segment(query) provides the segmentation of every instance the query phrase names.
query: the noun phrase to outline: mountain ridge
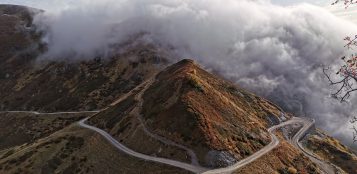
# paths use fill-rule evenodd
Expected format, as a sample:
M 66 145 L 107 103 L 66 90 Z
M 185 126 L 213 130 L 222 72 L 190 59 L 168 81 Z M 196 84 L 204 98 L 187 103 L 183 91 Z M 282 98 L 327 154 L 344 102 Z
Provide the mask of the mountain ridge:
M 136 140 L 136 133 L 140 127 L 144 126 L 152 133 L 168 139 L 177 143 L 183 145 L 192 150 L 197 155 L 200 165 L 208 167 L 220 167 L 232 165 L 240 159 L 249 156 L 249 154 L 245 156 L 236 158 L 231 152 L 230 146 L 221 144 L 221 147 L 212 144 L 208 141 L 206 146 L 206 140 L 201 138 L 192 145 L 190 138 L 185 141 L 180 131 L 176 132 L 167 133 L 163 125 L 171 125 L 178 122 L 173 116 L 166 120 L 171 121 L 171 123 L 162 124 L 163 118 L 155 115 L 152 117 L 160 117 L 156 120 L 146 118 L 144 107 L 155 109 L 155 106 L 145 104 L 145 99 L 150 101 L 156 105 L 163 103 L 175 103 L 173 98 L 181 98 L 171 96 L 172 93 L 180 93 L 171 88 L 165 88 L 168 86 L 178 86 L 184 90 L 195 93 L 203 93 L 209 89 L 208 85 L 196 85 L 203 84 L 201 80 L 197 83 L 190 82 L 192 75 L 199 76 L 207 76 L 213 79 L 206 81 L 213 81 L 214 76 L 210 75 L 191 60 L 183 60 L 171 66 L 156 75 L 152 82 L 147 82 L 134 91 L 132 96 L 126 96 L 127 98 L 116 104 L 118 107 L 126 105 L 127 107 L 123 110 L 116 110 L 114 106 L 108 108 L 102 112 L 97 114 L 90 118 L 89 123 L 107 131 L 115 138 L 125 145 L 139 152 L 147 153 L 127 142 L 126 136 Z M 196 137 L 210 137 L 210 135 L 216 136 L 220 133 L 205 131 L 201 132 L 206 135 L 201 135 L 193 131 L 189 136 Z M 265 100 L 261 100 L 262 104 L 266 110 L 270 109 L 266 105 L 275 108 L 277 113 L 275 117 L 278 121 L 280 114 L 280 110 L 274 106 L 268 104 Z M 137 109 L 141 107 L 134 106 L 139 104 L 138 97 L 139 93 L 144 93 L 143 98 L 143 111 L 138 113 Z M 181 121 L 186 119 L 180 117 L 184 111 L 170 111 L 171 115 L 176 115 Z M 268 124 L 274 124 L 269 119 L 265 120 L 265 126 L 260 129 L 267 131 Z M 242 138 L 238 135 L 236 135 L 238 142 L 250 141 L 249 138 Z M 241 154 L 247 153 L 243 149 L 250 149 L 249 145 L 241 145 Z M 189 121 L 175 127 L 182 128 L 191 122 Z M 255 151 L 265 146 L 271 139 L 267 135 L 267 142 Z M 159 112 L 165 113 L 165 107 L 160 107 Z M 159 97 L 159 99 L 148 99 L 148 96 Z M 230 90 L 233 90 L 232 84 L 228 82 Z M 168 157 L 163 154 L 155 154 L 161 157 Z M 146 142 L 140 142 L 143 146 L 147 147 Z M 144 123 L 136 123 L 141 118 Z M 248 92 L 242 91 L 245 95 L 249 96 Z M 221 143 L 226 142 L 225 139 L 220 139 Z M 159 95 L 151 90 L 158 90 Z M 170 157 L 172 159 L 183 160 L 179 158 Z M 187 130 L 191 131 L 195 128 L 190 128 Z M 153 122 L 157 127 L 152 127 Z M 191 106 L 191 110 L 197 108 Z M 166 87 L 160 88 L 161 84 Z M 169 91 L 170 95 L 164 94 Z M 185 105 L 179 103 L 180 107 Z M 243 122 L 238 125 L 245 125 Z M 254 99 L 260 97 L 253 96 Z M 115 130 L 120 130 L 120 134 Z M 215 116 L 219 118 L 224 116 Z M 138 127 L 134 125 L 143 125 Z M 124 113 L 122 114 L 114 114 L 116 113 Z M 207 156 L 211 157 L 208 160 Z M 236 90 L 237 86 L 233 88 Z M 131 131 L 135 132 L 133 135 Z M 222 99 L 228 99 L 223 97 Z M 110 127 L 107 123 L 110 123 Z M 130 112 L 135 110 L 135 112 Z M 158 127 L 160 128 L 158 132 Z M 253 151 L 249 153 L 254 153 Z

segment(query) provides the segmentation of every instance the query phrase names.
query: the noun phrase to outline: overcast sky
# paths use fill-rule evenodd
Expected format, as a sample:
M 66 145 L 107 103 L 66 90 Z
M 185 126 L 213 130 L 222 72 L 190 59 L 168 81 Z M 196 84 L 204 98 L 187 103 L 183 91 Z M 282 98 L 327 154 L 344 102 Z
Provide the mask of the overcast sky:
M 304 3 L 314 4 L 315 5 L 322 6 L 327 9 L 328 9 L 336 15 L 347 20 L 353 21 L 353 22 L 357 23 L 357 10 L 353 10 L 354 8 L 345 9 L 340 6 L 336 7 L 335 6 L 331 6 L 331 2 L 333 2 L 333 0 L 269 0 L 274 4 L 285 6 L 290 6 L 299 4 Z M 72 3 L 77 1 L 75 0 L 50 0 L 52 1 L 44 0 L 0 0 L 0 4 L 17 4 L 29 6 L 38 8 L 43 9 L 47 9 L 56 10 L 56 6 L 60 6 L 63 7 L 68 6 L 68 8 L 71 4 Z
M 331 4 L 329 0 L 272 0 L 270 1 L 276 4 L 285 5 L 291 5 L 299 3 L 309 3 L 318 5 L 322 5 Z
M 330 0 L 271 0 L 272 3 L 283 5 L 291 5 L 299 3 L 304 3 L 302 2 L 308 3 L 320 5 L 322 4 L 323 5 L 330 4 Z M 31 1 L 27 0 L 0 0 L 0 3 L 15 4 L 21 4 L 32 5 L 36 6 L 40 1 L 43 3 L 44 2 L 46 2 L 46 0 L 32 0 Z M 57 3 L 61 1 L 55 0 L 52 1 L 48 2 L 49 5 L 54 3 L 54 1 Z M 63 3 L 64 2 L 68 3 L 70 1 L 74 1 L 72 0 L 62 0 Z

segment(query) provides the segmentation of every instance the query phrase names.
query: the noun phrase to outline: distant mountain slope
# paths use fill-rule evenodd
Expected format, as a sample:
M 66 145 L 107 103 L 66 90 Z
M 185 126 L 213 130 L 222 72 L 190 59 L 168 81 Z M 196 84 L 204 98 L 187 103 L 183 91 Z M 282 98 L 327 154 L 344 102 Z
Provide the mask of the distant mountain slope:
M 36 10 L 21 6 L 9 5 L 0 5 L 0 54 L 0 64 L 1 68 L 0 77 L 1 80 L 9 76 L 5 72 L 10 69 L 14 66 L 20 65 L 25 66 L 29 61 L 35 57 L 39 50 L 37 49 L 39 45 L 39 36 L 36 34 L 32 25 L 33 15 L 35 15 Z
M 0 5 L 0 71 L 0 110 L 26 110 L 49 111 L 88 110 L 92 110 L 104 107 L 113 101 L 112 100 L 127 92 L 159 70 L 168 63 L 165 54 L 159 51 L 153 46 L 145 44 L 131 44 L 132 42 L 122 46 L 121 48 L 125 47 L 124 51 L 106 59 L 98 57 L 88 58 L 87 61 L 65 61 L 65 58 L 53 61 L 45 60 L 39 61 L 35 58 L 46 50 L 46 45 L 40 43 L 40 37 L 35 31 L 35 27 L 31 25 L 33 11 L 21 6 Z

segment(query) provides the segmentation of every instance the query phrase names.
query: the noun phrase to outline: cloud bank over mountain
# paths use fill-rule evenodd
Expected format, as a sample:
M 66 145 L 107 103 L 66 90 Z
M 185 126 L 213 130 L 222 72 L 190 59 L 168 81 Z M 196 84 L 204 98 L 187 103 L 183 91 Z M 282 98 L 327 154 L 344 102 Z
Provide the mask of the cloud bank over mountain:
M 276 6 L 265 0 L 227 0 L 223 2 L 219 0 L 115 0 L 92 1 L 88 0 L 79 0 L 49 5 L 44 4 L 40 7 L 46 8 L 47 12 L 36 17 L 37 25 L 48 31 L 45 40 L 49 45 L 49 50 L 45 57 L 53 58 L 71 55 L 77 58 L 86 58 L 101 54 L 106 54 L 110 49 L 109 45 L 122 42 L 139 33 L 146 33 L 146 41 L 170 48 L 180 58 L 192 57 L 207 67 L 218 72 L 241 85 L 278 103 L 285 109 L 299 115 L 304 115 L 316 118 L 319 126 L 344 140 L 347 144 L 351 143 L 352 133 L 349 129 L 348 118 L 357 111 L 353 104 L 357 102 L 357 97 L 352 97 L 350 104 L 342 104 L 330 98 L 331 89 L 322 74 L 321 64 L 328 65 L 338 62 L 338 58 L 345 53 L 342 38 L 347 35 L 353 35 L 357 29 L 356 25 L 336 17 L 326 10 L 320 7 L 304 4 L 288 7 Z

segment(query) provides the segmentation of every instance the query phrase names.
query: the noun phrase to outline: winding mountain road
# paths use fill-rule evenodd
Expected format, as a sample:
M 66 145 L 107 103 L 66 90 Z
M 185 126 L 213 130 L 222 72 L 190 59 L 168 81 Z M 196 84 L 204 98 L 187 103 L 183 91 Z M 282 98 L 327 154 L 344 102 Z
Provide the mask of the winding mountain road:
M 191 164 L 196 166 L 200 166 L 197 156 L 193 150 L 183 145 L 177 143 L 164 137 L 158 135 L 152 132 L 148 129 L 146 125 L 143 117 L 141 113 L 143 107 L 144 99 L 143 101 L 143 96 L 144 92 L 148 89 L 148 87 L 152 85 L 152 84 L 155 80 L 155 78 L 152 78 L 148 80 L 141 86 L 143 88 L 142 89 L 135 97 L 136 100 L 139 101 L 136 108 L 134 109 L 136 112 L 137 117 L 145 133 L 149 136 L 165 144 L 170 146 L 174 146 L 184 150 L 188 153 L 186 154 L 189 155 L 191 159 Z
M 145 133 L 151 137 L 165 144 L 177 147 L 186 151 L 191 158 L 191 164 L 195 166 L 200 166 L 198 160 L 198 159 L 194 151 L 185 146 L 179 144 L 168 139 L 155 134 L 154 134 L 147 129 L 143 123 L 142 126 L 142 127 Z
M 268 129 L 269 134 L 270 132 L 271 138 L 271 142 L 266 146 L 257 152 L 246 158 L 240 161 L 233 165 L 223 168 L 216 169 L 204 172 L 203 174 L 227 174 L 237 170 L 252 162 L 271 151 L 272 150 L 278 145 L 280 141 L 279 140 L 274 133 L 274 131 L 290 124 L 300 123 L 302 122 L 300 118 L 294 117 L 293 118 L 289 120 L 278 125 L 276 125 Z M 301 135 L 303 135 L 304 131 Z
M 322 170 L 327 174 L 335 174 L 337 170 L 336 169 L 333 164 L 328 163 L 323 160 L 319 158 L 311 152 L 310 151 L 305 149 L 299 141 L 303 138 L 306 132 L 314 125 L 315 121 L 316 120 L 305 119 L 299 118 L 301 123 L 303 124 L 303 127 L 288 141 L 297 148 L 301 150 L 310 160 L 319 166 L 321 170 Z
M 85 124 L 85 122 L 88 118 L 85 119 L 79 122 L 80 126 L 90 129 L 99 133 L 105 138 L 113 145 L 120 150 L 130 155 L 143 159 L 147 160 L 161 163 L 173 166 L 187 170 L 195 173 L 210 174 L 226 174 L 231 173 L 239 169 L 252 162 L 271 151 L 273 149 L 280 143 L 279 139 L 275 136 L 274 131 L 285 126 L 298 123 L 303 124 L 303 128 L 295 135 L 292 141 L 299 144 L 299 140 L 303 137 L 308 130 L 315 122 L 297 117 L 293 117 L 292 119 L 270 128 L 268 130 L 271 136 L 272 141 L 266 146 L 257 152 L 250 156 L 240 161 L 233 165 L 224 168 L 214 169 L 209 169 L 173 160 L 145 155 L 134 151 L 126 147 L 113 138 L 113 137 L 104 131 L 96 127 Z M 319 166 L 323 167 L 318 164 L 327 164 L 322 161 L 315 157 L 314 157 Z M 304 149 L 301 145 L 300 149 Z M 303 150 L 304 153 L 307 150 Z M 324 168 L 321 168 L 326 172 Z
M 118 149 L 132 156 L 142 159 L 150 161 L 156 162 L 173 166 L 187 170 L 196 173 L 201 173 L 208 170 L 208 169 L 201 167 L 181 162 L 173 160 L 163 158 L 155 157 L 139 153 L 132 150 L 120 143 L 116 140 L 109 134 L 103 130 L 100 129 L 96 127 L 85 124 L 85 122 L 90 118 L 86 118 L 77 123 L 82 127 L 90 129 L 100 134 L 106 139 L 114 146 Z
M 109 134 L 103 130 L 85 123 L 90 117 L 88 117 L 78 122 L 78 126 L 92 130 L 98 133 L 110 142 L 113 146 L 122 151 L 130 155 L 141 159 L 160 163 L 169 165 L 190 171 L 195 173 L 210 174 L 226 174 L 231 173 L 249 164 L 262 156 L 266 154 L 276 147 L 277 147 L 280 142 L 274 133 L 278 129 L 288 125 L 295 124 L 302 124 L 303 126 L 294 136 L 289 142 L 299 149 L 322 169 L 325 173 L 330 174 L 334 174 L 336 169 L 330 164 L 325 162 L 317 157 L 312 153 L 305 149 L 303 147 L 299 142 L 310 128 L 315 124 L 314 120 L 307 119 L 295 117 L 287 121 L 283 122 L 268 129 L 271 136 L 271 142 L 266 146 L 257 152 L 246 158 L 238 162 L 233 165 L 227 167 L 216 169 L 209 169 L 195 165 L 169 159 L 151 156 L 139 153 L 132 150 L 120 143 L 116 140 Z M 33 111 L 3 111 L 2 113 L 29 113 L 39 115 L 71 114 L 92 113 L 98 113 L 99 111 L 68 112 L 46 113 L 41 113 Z

